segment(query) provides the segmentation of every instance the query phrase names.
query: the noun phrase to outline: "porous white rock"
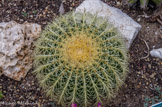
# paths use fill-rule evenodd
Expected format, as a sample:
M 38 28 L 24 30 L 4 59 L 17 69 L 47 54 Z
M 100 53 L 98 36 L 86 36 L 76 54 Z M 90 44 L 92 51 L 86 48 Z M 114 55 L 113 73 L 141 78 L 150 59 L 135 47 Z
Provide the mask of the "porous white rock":
M 158 48 L 160 49 L 154 49 L 150 51 L 151 56 L 156 57 L 162 59 L 162 48 Z
M 32 66 L 32 60 L 33 42 L 39 37 L 41 30 L 41 26 L 37 24 L 29 23 L 19 24 L 13 21 L 9 22 L 4 22 L 0 23 L 0 70 L 2 70 L 2 74 L 3 74 L 8 77 L 19 81 L 22 79 L 20 78 L 24 78 L 27 73 L 31 68 Z
M 79 4 L 81 5 L 77 7 L 75 12 L 90 12 L 92 14 L 96 14 L 100 17 L 102 17 L 107 18 L 109 22 L 113 24 L 114 26 L 118 28 L 122 35 L 122 36 L 126 41 L 126 42 L 128 49 L 131 45 L 137 34 L 141 28 L 141 25 L 136 22 L 130 17 L 126 14 L 121 11 L 121 10 L 114 7 L 112 7 L 106 4 L 100 0 L 86 0 L 81 4 Z

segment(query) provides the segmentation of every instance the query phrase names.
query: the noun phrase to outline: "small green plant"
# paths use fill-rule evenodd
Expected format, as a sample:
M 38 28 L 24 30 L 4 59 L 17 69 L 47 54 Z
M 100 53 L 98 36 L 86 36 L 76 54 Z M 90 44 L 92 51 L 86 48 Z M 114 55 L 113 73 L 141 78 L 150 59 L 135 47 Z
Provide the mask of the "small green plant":
M 2 93 L 2 91 L 0 91 L 0 99 L 2 99 L 4 97 Z
M 33 14 L 36 14 L 37 12 L 37 10 L 35 10 L 34 9 Z
M 77 106 L 92 107 L 92 105 L 97 105 L 98 102 L 102 103 L 106 103 L 110 98 L 114 97 L 116 93 L 122 84 L 125 79 L 128 70 L 127 67 L 127 50 L 124 41 L 121 37 L 117 29 L 112 26 L 107 20 L 88 13 L 70 13 L 56 19 L 50 24 L 45 28 L 40 37 L 36 43 L 35 54 L 35 59 L 34 63 L 36 68 L 34 72 L 37 77 L 41 87 L 45 90 L 46 94 L 52 98 L 56 102 L 64 107 L 70 106 L 73 103 L 77 104 Z
M 162 91 L 161 93 L 161 89 L 158 85 L 156 88 L 155 86 L 155 91 L 157 95 L 153 97 L 145 97 L 144 107 L 149 107 L 149 106 L 159 102 L 161 101 Z
M 146 8 L 149 2 L 150 1 L 151 1 L 157 5 L 161 5 L 162 1 L 162 0 L 132 0 L 128 0 L 128 2 L 131 6 L 132 5 L 138 2 L 139 1 L 140 3 L 140 7 L 142 8 Z
M 25 18 L 26 17 L 29 15 L 25 12 L 22 12 L 22 14 Z

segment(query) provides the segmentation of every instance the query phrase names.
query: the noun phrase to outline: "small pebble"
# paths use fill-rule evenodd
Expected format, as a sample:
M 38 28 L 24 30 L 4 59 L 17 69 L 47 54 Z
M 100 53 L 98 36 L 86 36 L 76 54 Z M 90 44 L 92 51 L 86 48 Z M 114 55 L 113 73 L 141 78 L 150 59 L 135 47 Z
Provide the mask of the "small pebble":
M 141 18 L 138 18 L 137 21 L 140 22 L 141 20 Z
M 156 30 L 155 35 L 158 35 L 158 32 Z
M 122 4 L 119 2 L 117 2 L 117 6 L 120 6 Z
M 40 91 L 40 88 L 37 88 L 37 91 Z
M 151 69 L 151 64 L 148 65 L 149 69 Z

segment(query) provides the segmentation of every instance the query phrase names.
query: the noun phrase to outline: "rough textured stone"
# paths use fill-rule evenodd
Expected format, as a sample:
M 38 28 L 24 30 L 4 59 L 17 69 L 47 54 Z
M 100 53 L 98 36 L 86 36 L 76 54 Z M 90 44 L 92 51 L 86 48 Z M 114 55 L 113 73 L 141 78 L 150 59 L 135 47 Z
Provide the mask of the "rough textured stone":
M 13 21 L 10 22 L 4 22 L 0 23 L 0 69 L 1 69 L 3 74 L 12 79 L 20 81 L 22 77 L 23 78 L 24 78 L 28 71 L 31 69 L 32 65 L 32 57 L 33 45 L 33 41 L 37 39 L 38 38 L 41 31 L 41 25 L 29 23 L 19 24 Z
M 158 48 L 160 49 L 154 49 L 150 51 L 151 56 L 156 57 L 162 59 L 162 48 Z
M 125 38 L 127 45 L 128 49 L 130 47 L 137 34 L 141 28 L 141 25 L 136 22 L 131 18 L 120 10 L 116 8 L 110 6 L 104 3 L 100 0 L 85 0 L 80 6 L 76 8 L 76 12 L 85 12 L 83 11 L 90 12 L 92 14 L 97 14 L 98 16 L 105 17 L 107 18 L 109 22 L 111 22 L 114 26 L 118 28 L 121 33 L 123 37 L 124 38 Z

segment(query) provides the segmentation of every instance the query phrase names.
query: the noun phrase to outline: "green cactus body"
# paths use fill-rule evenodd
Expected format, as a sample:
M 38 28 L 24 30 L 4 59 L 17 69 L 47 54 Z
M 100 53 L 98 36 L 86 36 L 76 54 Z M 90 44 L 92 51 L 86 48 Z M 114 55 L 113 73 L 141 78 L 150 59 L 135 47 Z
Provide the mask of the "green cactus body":
M 133 4 L 137 2 L 137 0 L 129 0 L 129 4 Z
M 140 0 L 140 6 L 141 8 L 145 8 L 148 4 L 149 0 Z
M 138 1 L 140 1 L 140 7 L 144 9 L 145 8 L 146 8 L 149 2 L 149 0 L 128 0 L 128 2 L 131 6 L 132 5 Z M 159 5 L 161 5 L 162 1 L 162 0 L 150 0 L 158 6 Z
M 162 0 L 151 0 L 157 5 L 161 5 L 162 4 Z
M 114 28 L 111 24 L 107 23 L 107 20 L 87 13 L 69 13 L 55 20 L 45 28 L 40 37 L 36 43 L 35 55 L 35 59 L 34 63 L 36 68 L 34 72 L 36 75 L 41 86 L 44 90 L 48 96 L 49 96 L 56 102 L 64 107 L 70 106 L 72 103 L 76 103 L 80 107 L 86 107 L 90 106 L 95 105 L 99 102 L 104 104 L 113 97 L 121 85 L 122 85 L 127 73 L 127 50 L 124 42 L 116 28 Z

